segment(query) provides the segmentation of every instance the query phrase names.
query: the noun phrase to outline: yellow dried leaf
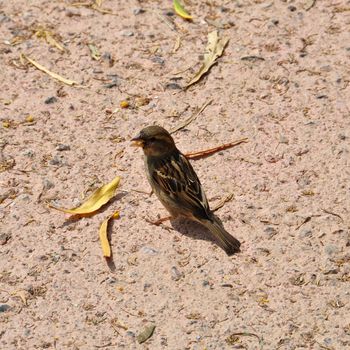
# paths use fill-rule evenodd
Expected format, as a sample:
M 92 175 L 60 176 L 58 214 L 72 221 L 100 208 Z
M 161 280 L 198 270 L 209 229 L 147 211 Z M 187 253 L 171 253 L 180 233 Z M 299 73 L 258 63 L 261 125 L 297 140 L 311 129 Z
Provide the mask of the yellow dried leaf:
M 25 58 L 25 59 L 38 69 L 42 71 L 47 74 L 53 78 L 62 82 L 66 84 L 71 86 L 73 85 L 77 85 L 78 83 L 78 82 L 68 79 L 65 78 L 53 72 L 52 72 L 45 67 L 33 60 L 24 54 L 21 54 L 21 57 Z
M 101 56 L 101 55 L 98 49 L 94 44 L 90 43 L 89 45 L 88 43 L 88 46 L 90 50 L 90 52 L 92 59 L 97 60 L 97 61 L 100 60 Z
M 191 19 L 193 18 L 184 8 L 181 3 L 177 0 L 173 0 L 173 4 L 175 12 L 181 17 L 185 19 Z
M 64 53 L 65 49 L 60 43 L 58 43 L 51 32 L 41 28 L 35 32 L 35 36 L 38 38 L 44 38 L 48 44 L 57 48 Z
M 11 295 L 17 297 L 19 297 L 21 300 L 23 304 L 23 305 L 28 306 L 27 297 L 28 299 L 28 292 L 24 290 L 18 290 L 13 292 L 12 291 Z
M 111 255 L 111 250 L 108 238 L 108 225 L 110 220 L 113 219 L 118 219 L 119 217 L 119 211 L 117 211 L 109 217 L 103 221 L 100 227 L 99 234 L 101 244 L 104 258 L 105 257 L 110 257 Z
M 2 126 L 5 128 L 9 128 L 10 127 L 10 123 L 7 121 L 3 121 Z
M 200 69 L 194 76 L 186 86 L 186 88 L 199 81 L 204 74 L 208 72 L 211 67 L 217 62 L 216 60 L 222 55 L 225 48 L 229 40 L 228 38 L 219 38 L 217 30 L 208 34 L 208 42 L 204 56 L 204 60 Z
M 111 199 L 114 195 L 114 193 L 120 182 L 120 177 L 118 176 L 109 183 L 99 188 L 80 206 L 76 208 L 68 209 L 60 208 L 50 205 L 50 207 L 66 213 L 77 215 L 82 214 L 88 214 L 93 213 L 99 209 Z
M 52 46 L 54 46 L 60 50 L 60 51 L 64 52 L 65 50 L 63 46 L 55 40 L 53 36 L 52 36 L 50 32 L 46 32 L 46 41 Z

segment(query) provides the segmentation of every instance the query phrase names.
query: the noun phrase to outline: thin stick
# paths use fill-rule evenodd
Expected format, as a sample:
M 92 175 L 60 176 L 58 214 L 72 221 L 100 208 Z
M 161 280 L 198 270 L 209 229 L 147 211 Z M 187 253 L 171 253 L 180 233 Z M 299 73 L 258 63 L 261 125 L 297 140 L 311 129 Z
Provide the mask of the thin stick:
M 242 143 L 244 143 L 248 142 L 248 138 L 244 138 L 230 143 L 225 144 L 209 149 L 201 151 L 189 153 L 185 154 L 186 157 L 190 159 L 197 159 L 203 157 L 205 157 L 217 152 L 233 147 Z

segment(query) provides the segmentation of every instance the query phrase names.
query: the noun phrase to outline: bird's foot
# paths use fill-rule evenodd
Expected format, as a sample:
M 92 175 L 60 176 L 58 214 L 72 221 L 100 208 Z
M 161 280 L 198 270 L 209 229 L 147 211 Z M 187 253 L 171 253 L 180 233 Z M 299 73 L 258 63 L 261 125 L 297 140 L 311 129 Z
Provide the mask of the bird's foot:
M 170 220 L 174 219 L 173 218 L 173 216 L 166 216 L 168 217 L 159 218 L 161 219 L 154 220 L 150 218 L 146 218 L 146 221 L 151 224 L 154 225 L 158 226 L 164 222 Z

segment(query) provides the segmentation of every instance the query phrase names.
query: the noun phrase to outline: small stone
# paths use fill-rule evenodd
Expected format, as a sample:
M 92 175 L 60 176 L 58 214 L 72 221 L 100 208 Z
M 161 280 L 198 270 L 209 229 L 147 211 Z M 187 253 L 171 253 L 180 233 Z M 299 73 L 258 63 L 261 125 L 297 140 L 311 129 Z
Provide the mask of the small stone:
M 266 232 L 269 237 L 270 238 L 271 238 L 277 234 L 277 230 L 273 227 L 269 226 L 265 228 L 264 231 L 265 232 Z
M 325 337 L 324 342 L 326 345 L 331 345 L 333 342 L 332 338 L 326 338 Z
M 144 13 L 147 12 L 143 9 L 141 8 L 137 8 L 133 10 L 133 14 L 135 15 L 139 15 Z
M 10 239 L 11 238 L 11 234 L 9 233 L 1 233 L 0 236 L 0 245 L 5 245 Z
M 325 275 L 334 274 L 338 274 L 340 270 L 338 269 L 340 268 L 334 267 L 332 268 L 328 268 L 323 271 L 324 276 Z
M 162 65 L 166 62 L 165 61 L 162 57 L 158 56 L 153 56 L 155 57 L 152 57 L 151 61 Z
M 271 21 L 273 22 L 272 23 L 276 26 L 279 24 L 279 20 L 275 19 Z
M 165 89 L 176 90 L 181 90 L 182 88 L 179 84 L 175 83 L 168 83 L 165 85 Z
M 0 313 L 5 312 L 11 309 L 11 306 L 6 304 L 0 304 Z
M 305 238 L 313 236 L 312 235 L 312 231 L 309 229 L 305 228 L 301 230 L 299 234 L 300 239 L 301 238 Z
M 288 9 L 292 12 L 296 11 L 297 9 L 295 6 L 291 5 L 287 7 L 289 8 Z
M 134 32 L 129 30 L 125 30 L 121 32 L 122 36 L 126 37 L 130 37 L 134 36 Z
M 31 150 L 27 150 L 23 151 L 22 155 L 27 157 L 32 158 L 34 157 L 34 152 Z
M 328 72 L 332 71 L 332 67 L 330 65 L 326 65 L 321 67 L 320 66 L 320 71 Z
M 183 276 L 183 275 L 174 265 L 171 269 L 171 276 L 172 280 L 176 281 L 180 280 Z
M 159 252 L 155 249 L 151 247 L 144 246 L 139 250 L 143 253 L 149 255 L 157 255 L 158 253 Z
M 135 338 L 135 336 L 136 336 L 134 332 L 130 331 L 127 331 L 126 334 L 128 337 Z
M 169 16 L 170 16 L 170 17 L 175 15 L 174 11 L 170 10 L 168 10 L 164 12 L 164 15 Z
M 116 283 L 118 281 L 116 279 L 112 277 L 108 277 L 106 281 L 108 284 L 112 284 L 111 285 Z
M 58 100 L 55 96 L 51 96 L 53 97 L 50 97 L 45 100 L 45 104 L 52 104 L 58 101 Z
M 279 142 L 283 144 L 288 144 L 289 142 L 288 138 L 286 136 L 282 135 L 280 135 L 280 138 Z
M 42 183 L 43 183 L 43 188 L 44 190 L 48 190 L 54 187 L 55 186 L 54 183 L 49 180 L 45 178 Z
M 152 285 L 149 283 L 145 283 L 143 287 L 143 290 L 146 292 Z
M 345 141 L 347 137 L 346 136 L 344 133 L 340 133 L 338 136 L 339 139 L 343 141 L 344 139 Z
M 56 146 L 56 150 L 59 151 L 63 151 L 70 150 L 70 146 L 68 145 L 63 144 L 59 144 Z
M 202 286 L 205 287 L 210 285 L 209 281 L 205 280 L 202 282 Z
M 326 254 L 332 256 L 338 253 L 339 252 L 339 248 L 336 245 L 330 244 L 326 246 L 325 247 L 324 249 Z
M 50 165 L 62 165 L 62 161 L 61 157 L 60 157 L 57 155 L 55 155 L 49 162 Z

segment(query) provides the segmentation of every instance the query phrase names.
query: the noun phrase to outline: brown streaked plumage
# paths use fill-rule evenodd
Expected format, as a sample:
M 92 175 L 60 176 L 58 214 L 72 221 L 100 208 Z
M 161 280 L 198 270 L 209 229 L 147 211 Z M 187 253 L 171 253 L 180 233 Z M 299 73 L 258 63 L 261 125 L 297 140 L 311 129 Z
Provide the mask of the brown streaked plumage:
M 145 128 L 132 140 L 136 146 L 142 147 L 145 155 L 145 166 L 148 179 L 153 190 L 161 202 L 164 206 L 174 218 L 180 216 L 188 218 L 199 222 L 209 229 L 220 247 L 229 255 L 239 252 L 240 242 L 226 231 L 218 220 L 210 210 L 206 196 L 199 180 L 193 168 L 187 158 L 178 150 L 172 137 L 165 129 L 159 126 L 150 126 Z

